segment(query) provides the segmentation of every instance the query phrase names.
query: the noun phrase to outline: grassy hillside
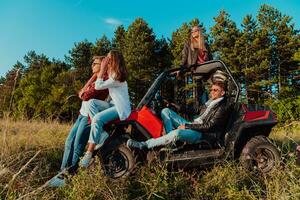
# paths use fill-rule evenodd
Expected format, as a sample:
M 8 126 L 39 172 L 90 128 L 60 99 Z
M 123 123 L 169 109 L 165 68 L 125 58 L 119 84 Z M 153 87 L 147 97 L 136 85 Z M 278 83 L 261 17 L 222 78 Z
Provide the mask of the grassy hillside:
M 263 177 L 257 177 L 247 173 L 234 161 L 215 166 L 213 169 L 202 171 L 168 171 L 165 165 L 156 162 L 151 166 L 141 166 L 136 169 L 135 176 L 119 180 L 112 180 L 104 176 L 99 165 L 88 171 L 82 171 L 77 175 L 73 177 L 67 186 L 61 189 L 44 188 L 43 184 L 53 176 L 59 169 L 63 151 L 64 141 L 71 126 L 54 122 L 22 121 L 0 120 L 0 199 L 17 199 L 21 197 L 25 199 L 144 199 L 277 199 L 300 199 L 300 169 L 295 166 L 295 156 L 294 152 L 295 144 L 300 142 L 300 123 L 298 122 L 274 129 L 271 136 L 282 151 L 284 165 L 269 176 Z

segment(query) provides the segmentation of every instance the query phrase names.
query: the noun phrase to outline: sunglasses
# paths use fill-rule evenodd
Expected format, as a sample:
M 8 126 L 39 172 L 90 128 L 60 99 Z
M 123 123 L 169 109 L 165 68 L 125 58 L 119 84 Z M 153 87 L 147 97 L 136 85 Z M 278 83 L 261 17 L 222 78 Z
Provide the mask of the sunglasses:
M 221 91 L 218 89 L 212 89 L 209 91 L 216 92 Z

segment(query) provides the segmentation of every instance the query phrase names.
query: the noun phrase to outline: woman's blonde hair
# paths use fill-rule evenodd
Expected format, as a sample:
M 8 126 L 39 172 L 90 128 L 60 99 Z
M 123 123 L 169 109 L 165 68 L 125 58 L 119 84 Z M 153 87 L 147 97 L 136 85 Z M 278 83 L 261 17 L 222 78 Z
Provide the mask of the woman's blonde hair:
M 205 45 L 205 40 L 204 36 L 202 32 L 202 30 L 199 26 L 195 26 L 190 30 L 197 29 L 199 32 L 199 37 L 197 41 L 196 39 L 192 37 L 192 30 L 190 35 L 191 43 L 191 49 L 193 50 L 197 49 L 201 49 L 203 51 L 207 51 L 207 49 Z
M 111 59 L 110 64 L 111 70 L 110 72 L 114 74 L 114 79 L 119 81 L 122 82 L 126 81 L 128 73 L 127 72 L 127 71 L 124 58 L 122 54 L 122 53 L 117 50 L 112 50 L 110 51 Z

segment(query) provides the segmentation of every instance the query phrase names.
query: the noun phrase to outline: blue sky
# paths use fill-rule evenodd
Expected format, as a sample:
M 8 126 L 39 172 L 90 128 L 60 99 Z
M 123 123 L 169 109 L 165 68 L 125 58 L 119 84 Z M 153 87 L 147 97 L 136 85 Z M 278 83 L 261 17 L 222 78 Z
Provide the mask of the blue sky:
M 138 17 L 145 19 L 152 28 L 157 37 L 171 37 L 172 32 L 181 26 L 185 22 L 197 17 L 203 22 L 208 31 L 214 24 L 213 17 L 217 16 L 220 10 L 224 9 L 231 15 L 231 19 L 239 25 L 246 14 L 251 14 L 255 17 L 260 7 L 264 2 L 278 9 L 283 13 L 293 17 L 293 22 L 298 30 L 300 27 L 300 4 L 299 0 L 267 0 L 263 1 L 253 0 L 204 0 L 175 0 L 171 1 L 155 0 L 148 1 L 136 0 L 129 1 L 123 0 L 106 1 L 96 0 L 0 0 L 0 76 L 4 76 L 7 71 L 18 61 L 23 62 L 23 58 L 26 53 L 31 50 L 35 50 L 38 54 L 43 53 L 49 57 L 63 60 L 68 51 L 73 47 L 75 42 L 79 42 L 85 39 L 94 42 L 104 34 L 110 38 L 112 37 L 116 26 L 122 24 L 126 27 Z

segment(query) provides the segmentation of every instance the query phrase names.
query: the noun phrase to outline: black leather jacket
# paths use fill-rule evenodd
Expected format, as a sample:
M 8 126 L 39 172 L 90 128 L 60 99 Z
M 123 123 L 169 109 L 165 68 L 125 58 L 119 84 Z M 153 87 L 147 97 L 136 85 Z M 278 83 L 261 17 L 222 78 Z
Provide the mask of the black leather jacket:
M 227 106 L 226 105 L 226 99 L 223 99 L 223 100 L 213 107 L 208 114 L 203 120 L 203 124 L 202 124 L 195 122 L 185 124 L 185 128 L 188 129 L 192 129 L 200 132 L 207 133 L 212 136 L 216 138 L 218 138 L 224 131 L 225 130 L 229 115 Z M 206 108 L 202 109 L 200 113 L 204 112 Z
M 183 47 L 182 53 L 181 66 L 189 66 L 197 63 L 198 51 L 198 49 L 196 49 L 193 51 L 190 46 L 190 40 L 184 44 L 184 49 Z M 205 42 L 206 49 L 207 47 L 208 60 L 212 60 L 213 59 L 209 45 L 206 43 Z

